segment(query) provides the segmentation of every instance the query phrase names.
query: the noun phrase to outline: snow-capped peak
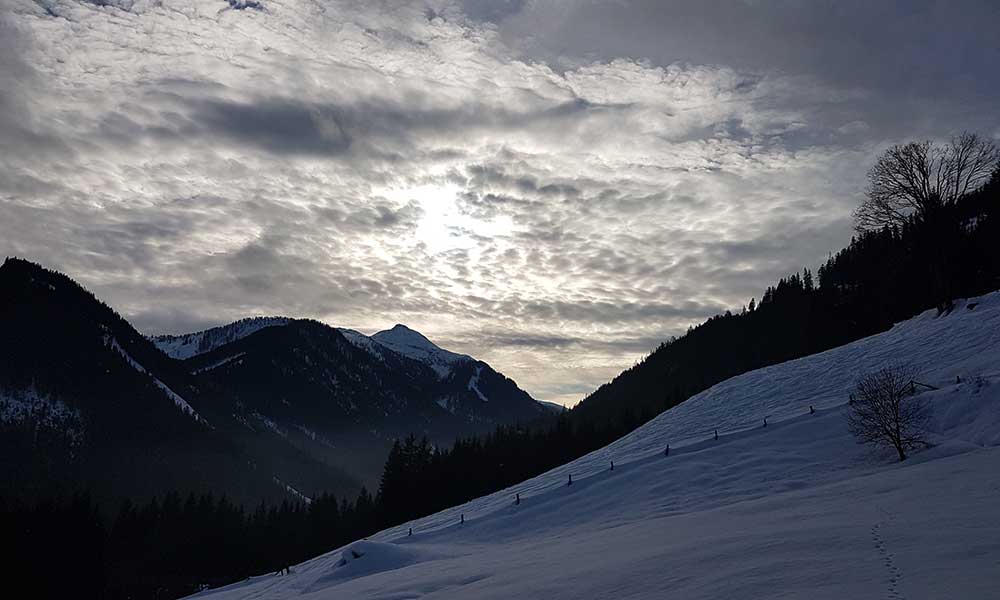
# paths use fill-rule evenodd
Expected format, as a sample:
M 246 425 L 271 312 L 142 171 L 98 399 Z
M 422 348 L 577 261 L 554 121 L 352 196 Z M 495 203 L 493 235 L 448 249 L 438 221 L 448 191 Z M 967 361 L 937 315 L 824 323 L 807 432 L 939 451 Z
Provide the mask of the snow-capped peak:
M 404 347 L 409 349 L 433 352 L 446 352 L 428 339 L 422 334 L 401 324 L 396 324 L 391 329 L 378 332 L 370 336 L 384 345 Z
M 466 355 L 451 352 L 436 345 L 420 333 L 401 324 L 396 324 L 393 328 L 372 334 L 371 339 L 388 348 L 407 357 L 423 362 L 432 368 L 444 379 L 451 371 L 451 365 L 473 359 Z

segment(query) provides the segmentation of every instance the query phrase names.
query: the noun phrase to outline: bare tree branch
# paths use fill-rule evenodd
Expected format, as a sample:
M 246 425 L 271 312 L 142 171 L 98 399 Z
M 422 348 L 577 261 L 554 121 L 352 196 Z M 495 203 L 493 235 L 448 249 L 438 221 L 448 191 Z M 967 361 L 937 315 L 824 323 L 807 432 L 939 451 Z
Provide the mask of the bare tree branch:
M 926 426 L 928 412 L 926 404 L 913 396 L 913 383 L 919 372 L 906 364 L 886 367 L 863 376 L 857 382 L 855 395 L 847 417 L 850 430 L 861 443 L 895 448 L 901 461 L 906 459 L 906 450 L 923 444 L 923 430 Z
M 854 213 L 856 230 L 863 231 L 901 225 L 912 216 L 921 219 L 926 218 L 940 206 L 953 203 L 964 195 L 976 190 L 987 182 L 994 171 L 1000 167 L 1000 149 L 991 141 L 969 132 L 954 137 L 949 144 L 941 146 L 925 141 L 892 146 L 879 158 L 869 171 L 866 199 Z

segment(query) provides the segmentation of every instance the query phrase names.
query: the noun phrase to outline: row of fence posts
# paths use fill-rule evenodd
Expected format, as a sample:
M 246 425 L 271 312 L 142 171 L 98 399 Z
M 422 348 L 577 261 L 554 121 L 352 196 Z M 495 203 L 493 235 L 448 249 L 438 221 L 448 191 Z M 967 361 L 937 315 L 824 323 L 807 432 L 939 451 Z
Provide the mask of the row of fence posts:
M 514 506 L 518 506 L 521 504 L 520 493 L 515 493 Z M 567 486 L 571 486 L 573 483 L 573 479 L 572 472 L 568 474 Z M 664 451 L 664 457 L 669 456 L 670 450 L 670 445 L 666 444 Z M 813 405 L 809 405 L 809 414 L 815 414 L 815 409 Z M 719 434 L 717 428 L 714 431 L 714 440 L 719 440 Z M 611 460 L 609 470 L 614 471 L 615 467 L 613 459 Z M 460 524 L 465 524 L 464 512 L 460 516 Z M 767 417 L 764 417 L 762 426 L 766 428 L 768 424 L 767 421 Z M 408 531 L 408 537 L 414 534 L 411 526 Z

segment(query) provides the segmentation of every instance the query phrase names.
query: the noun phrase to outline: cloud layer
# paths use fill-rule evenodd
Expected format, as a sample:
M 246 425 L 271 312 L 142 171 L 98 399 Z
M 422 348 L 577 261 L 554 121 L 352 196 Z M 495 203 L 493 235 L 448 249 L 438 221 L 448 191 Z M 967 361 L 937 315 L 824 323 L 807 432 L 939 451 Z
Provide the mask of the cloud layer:
M 185 331 L 253 314 L 286 314 L 372 332 L 403 321 L 445 346 L 489 361 L 540 399 L 572 403 L 666 339 L 716 312 L 741 306 L 778 276 L 819 262 L 847 242 L 865 168 L 882 147 L 910 136 L 946 136 L 963 129 L 1000 132 L 1000 117 L 984 108 L 997 98 L 997 10 L 989 3 L 963 3 L 959 11 L 909 1 L 872 10 L 848 3 L 691 3 L 375 2 L 116 0 L 9 0 L 0 19 L 0 253 L 23 255 L 74 275 L 150 333 Z

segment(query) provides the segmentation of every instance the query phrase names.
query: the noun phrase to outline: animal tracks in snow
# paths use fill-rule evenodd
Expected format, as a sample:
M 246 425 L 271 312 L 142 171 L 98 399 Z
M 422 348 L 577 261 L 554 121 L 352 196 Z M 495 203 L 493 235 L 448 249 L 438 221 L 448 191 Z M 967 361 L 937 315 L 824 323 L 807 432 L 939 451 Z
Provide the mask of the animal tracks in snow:
M 888 549 L 882 534 L 883 529 L 893 519 L 889 514 L 885 520 L 875 523 L 871 528 L 871 533 L 876 551 L 878 552 L 880 560 L 885 567 L 889 575 L 888 580 L 887 597 L 891 600 L 906 600 L 899 588 L 902 577 L 902 573 L 895 563 L 893 555 Z

